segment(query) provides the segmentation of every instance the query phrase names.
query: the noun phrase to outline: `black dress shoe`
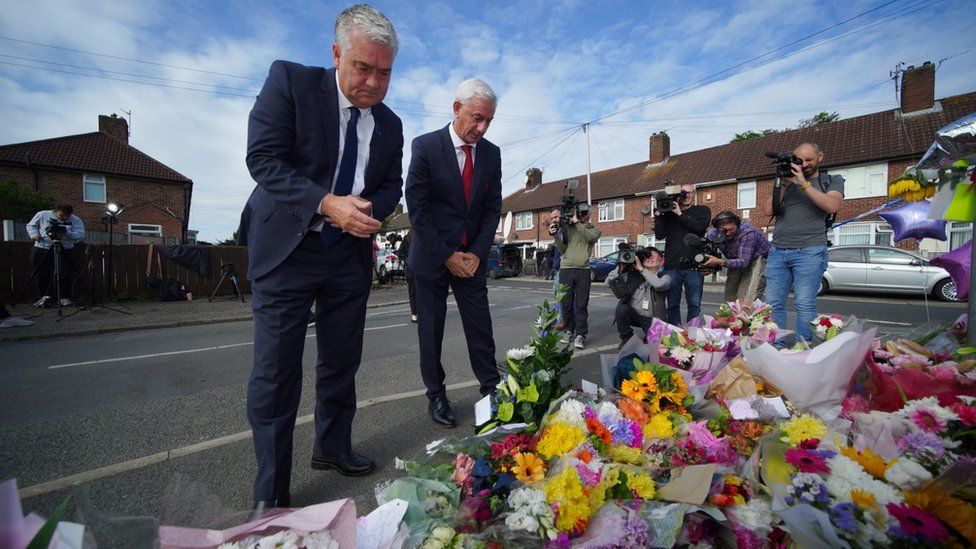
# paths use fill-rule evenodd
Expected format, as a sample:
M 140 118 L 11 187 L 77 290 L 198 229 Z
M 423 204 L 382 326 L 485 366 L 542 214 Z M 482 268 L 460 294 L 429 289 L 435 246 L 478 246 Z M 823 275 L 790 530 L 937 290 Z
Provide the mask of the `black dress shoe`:
M 331 456 L 313 457 L 311 463 L 311 468 L 319 470 L 334 470 L 345 476 L 349 476 L 354 477 L 367 475 L 375 471 L 376 465 L 374 461 L 366 457 L 351 451 L 350 453 L 340 456 Z
M 446 397 L 441 396 L 435 398 L 429 402 L 428 408 L 428 412 L 435 423 L 444 428 L 454 428 L 456 425 L 456 419 L 449 401 Z

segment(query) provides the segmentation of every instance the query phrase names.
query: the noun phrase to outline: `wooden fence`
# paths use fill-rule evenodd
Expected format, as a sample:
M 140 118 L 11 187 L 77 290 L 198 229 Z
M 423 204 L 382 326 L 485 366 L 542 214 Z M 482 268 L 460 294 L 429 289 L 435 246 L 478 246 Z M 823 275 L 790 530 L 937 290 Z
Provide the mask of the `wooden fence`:
M 208 278 L 172 261 L 160 253 L 161 273 L 154 263 L 153 272 L 163 279 L 176 279 L 183 283 L 196 299 L 207 298 L 214 290 L 221 276 L 220 263 L 234 263 L 241 292 L 250 293 L 250 285 L 246 277 L 247 251 L 245 247 L 216 246 L 209 247 L 211 274 Z M 147 283 L 146 264 L 148 245 L 121 244 L 112 247 L 112 282 L 115 295 L 121 298 L 143 298 L 156 299 L 157 291 Z M 38 298 L 34 283 L 24 290 L 33 268 L 30 258 L 33 242 L 13 241 L 0 243 L 0 301 L 11 304 L 15 296 L 20 296 L 18 302 L 29 303 Z M 91 285 L 96 296 L 104 298 L 107 280 L 107 246 L 98 246 L 92 259 L 87 257 L 85 246 L 77 246 L 68 252 L 68 259 L 72 266 L 72 299 L 84 302 L 87 298 L 87 288 Z M 234 290 L 229 278 L 221 284 L 217 295 L 233 295 Z

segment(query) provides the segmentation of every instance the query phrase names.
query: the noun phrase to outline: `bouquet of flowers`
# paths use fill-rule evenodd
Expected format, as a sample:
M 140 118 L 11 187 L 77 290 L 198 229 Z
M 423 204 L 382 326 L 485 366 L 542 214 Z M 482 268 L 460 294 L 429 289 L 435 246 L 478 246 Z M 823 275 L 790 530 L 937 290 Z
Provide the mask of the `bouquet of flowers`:
M 747 304 L 741 299 L 720 305 L 715 315 L 710 322 L 711 328 L 729 329 L 733 335 L 741 341 L 745 340 L 751 347 L 765 342 L 772 343 L 778 338 L 779 328 L 772 319 L 772 311 L 771 306 L 759 300 L 755 300 L 752 304 Z M 738 346 L 731 346 L 729 350 L 730 356 L 738 354 Z
M 684 330 L 677 330 L 663 336 L 658 347 L 659 355 L 659 360 L 661 363 L 685 370 L 689 370 L 694 362 L 695 353 L 700 349 L 695 340 L 690 338 Z
M 813 326 L 813 331 L 815 336 L 823 340 L 828 340 L 834 337 L 844 328 L 846 324 L 842 316 L 837 314 L 820 314 L 811 323 Z

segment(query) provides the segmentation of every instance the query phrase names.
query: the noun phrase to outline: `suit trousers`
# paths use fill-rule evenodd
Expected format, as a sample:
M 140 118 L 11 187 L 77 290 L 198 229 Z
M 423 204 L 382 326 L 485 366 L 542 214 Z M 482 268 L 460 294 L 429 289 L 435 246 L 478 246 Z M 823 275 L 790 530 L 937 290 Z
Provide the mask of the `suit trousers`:
M 298 246 L 284 261 L 269 273 L 252 281 L 252 302 L 255 324 L 254 362 L 247 393 L 247 411 L 252 430 L 258 468 L 254 489 L 254 500 L 285 500 L 289 497 L 293 447 L 293 434 L 302 388 L 302 361 L 311 304 L 316 303 L 315 334 L 318 354 L 315 370 L 315 440 L 312 454 L 317 457 L 342 455 L 350 451 L 352 422 L 356 409 L 355 376 L 361 360 L 366 306 L 371 284 L 371 269 L 362 259 L 360 239 L 347 235 L 328 248 L 317 232 L 309 231 Z
M 485 263 L 482 263 L 474 276 L 470 278 L 459 278 L 447 272 L 434 280 L 414 272 L 418 313 L 418 330 L 420 353 L 420 370 L 429 400 L 446 395 L 445 381 L 446 375 L 441 361 L 448 289 L 452 289 L 461 319 L 472 370 L 479 382 L 481 395 L 490 394 L 499 382 L 500 377 L 495 358 L 495 348 L 487 292 Z

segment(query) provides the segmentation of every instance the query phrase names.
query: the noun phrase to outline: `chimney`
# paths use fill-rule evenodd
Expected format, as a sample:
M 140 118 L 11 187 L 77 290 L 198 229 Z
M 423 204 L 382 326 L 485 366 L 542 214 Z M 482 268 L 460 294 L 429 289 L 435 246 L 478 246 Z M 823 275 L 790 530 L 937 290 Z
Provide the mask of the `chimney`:
M 670 139 L 666 132 L 662 132 L 651 134 L 649 141 L 649 160 L 651 164 L 658 164 L 662 163 L 668 159 L 670 155 Z
M 124 144 L 128 144 L 128 125 L 125 119 L 118 117 L 115 113 L 110 116 L 99 115 L 98 119 L 99 127 L 99 131 L 119 141 Z
M 935 70 L 935 65 L 931 62 L 926 62 L 918 67 L 910 66 L 903 72 L 901 84 L 901 110 L 903 114 L 909 113 L 932 108 L 934 104 Z
M 541 186 L 543 173 L 541 169 L 537 168 L 529 168 L 526 172 L 525 190 L 530 191 Z

